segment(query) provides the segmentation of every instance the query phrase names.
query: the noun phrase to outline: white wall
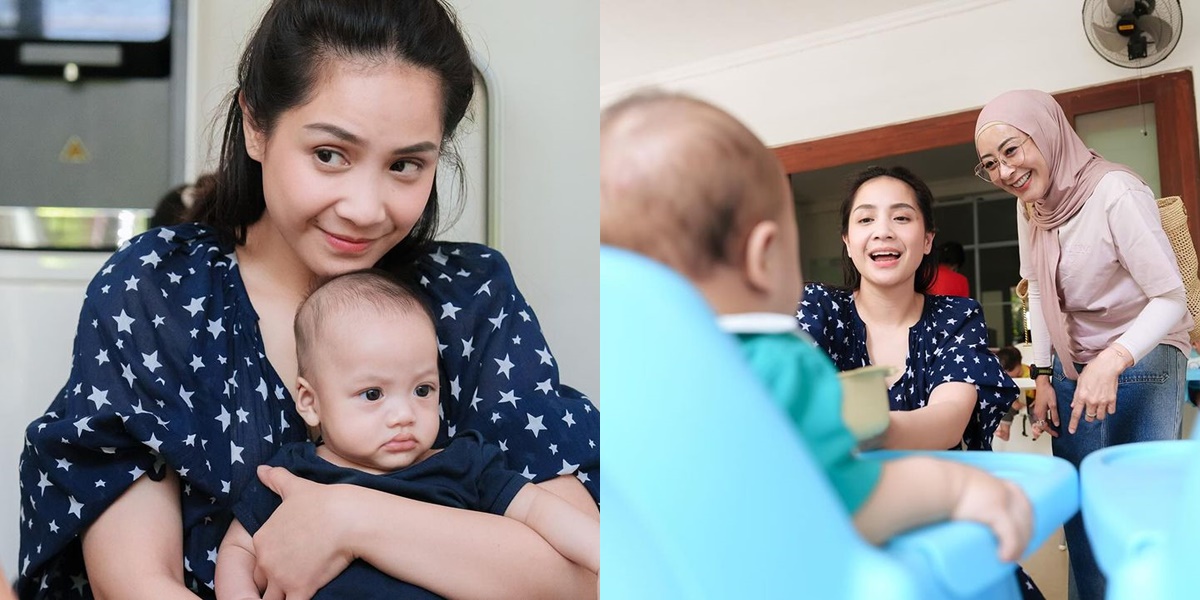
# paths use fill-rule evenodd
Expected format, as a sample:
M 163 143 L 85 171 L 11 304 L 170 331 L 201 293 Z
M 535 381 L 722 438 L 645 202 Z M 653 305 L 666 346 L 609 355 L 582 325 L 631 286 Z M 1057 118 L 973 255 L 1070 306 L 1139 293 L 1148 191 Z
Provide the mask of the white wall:
M 542 0 L 485 1 L 481 0 L 451 0 L 482 68 L 491 75 L 492 118 L 499 122 L 493 156 L 496 166 L 491 183 L 497 191 L 497 246 L 508 258 L 524 295 L 535 309 L 561 369 L 562 380 L 599 400 L 598 209 L 598 118 L 596 100 L 598 81 L 598 8 L 595 3 Z M 192 38 L 189 65 L 195 74 L 190 86 L 187 172 L 190 179 L 207 168 L 218 149 L 208 150 L 219 134 L 211 125 L 235 79 L 235 69 L 244 40 L 268 3 L 264 0 L 191 0 Z
M 1010 89 L 1033 88 L 1054 92 L 1136 77 L 1139 72 L 1110 64 L 1092 50 L 1085 36 L 1081 16 L 1081 2 L 1033 0 L 943 0 L 911 10 L 688 65 L 681 65 L 647 77 L 604 85 L 601 91 L 603 105 L 646 83 L 689 92 L 721 105 L 747 123 L 768 145 L 775 146 L 960 111 L 982 105 L 995 96 Z M 1184 0 L 1185 27 L 1177 47 L 1167 59 L 1139 73 L 1145 75 L 1194 67 L 1200 62 L 1199 2 Z

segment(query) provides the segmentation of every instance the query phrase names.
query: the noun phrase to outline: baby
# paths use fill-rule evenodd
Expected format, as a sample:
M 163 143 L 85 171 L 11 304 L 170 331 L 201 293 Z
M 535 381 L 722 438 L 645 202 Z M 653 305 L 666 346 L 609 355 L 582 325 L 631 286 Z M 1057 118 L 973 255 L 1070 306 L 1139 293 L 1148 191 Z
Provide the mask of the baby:
M 998 349 L 995 353 L 1002 367 L 1009 376 L 1015 378 L 1029 378 L 1029 367 L 1024 364 L 1020 350 L 1013 346 L 1006 346 Z M 1003 417 L 995 433 L 996 437 L 1006 441 L 1010 439 L 1012 422 L 1019 411 L 1027 406 L 1031 406 L 1035 397 L 1035 391 L 1030 389 L 1013 401 L 1008 411 Z
M 961 463 L 914 456 L 885 461 L 861 457 L 855 451 L 856 441 L 841 418 L 841 388 L 832 362 L 799 331 L 793 312 L 802 292 L 798 235 L 790 187 L 777 159 L 746 127 L 716 107 L 690 97 L 666 93 L 642 93 L 608 107 L 601 116 L 601 243 L 635 251 L 664 263 L 689 279 L 709 301 L 724 329 L 735 334 L 751 366 L 830 479 L 861 535 L 876 545 L 909 528 L 946 519 L 976 521 L 986 525 L 997 535 L 1001 560 L 1017 560 L 1030 540 L 1032 523 L 1031 505 L 1018 486 Z
M 442 449 L 432 448 L 439 432 L 439 376 L 437 342 L 433 316 L 416 290 L 380 271 L 370 270 L 340 275 L 321 286 L 300 305 L 295 322 L 298 365 L 296 408 L 309 426 L 320 431 L 320 442 L 285 445 L 267 464 L 286 467 L 295 474 L 322 483 L 346 483 L 361 485 L 426 502 L 493 513 L 519 520 L 545 538 L 563 556 L 597 573 L 599 569 L 599 523 L 553 494 L 529 483 L 521 474 L 507 469 L 500 448 L 483 443 L 477 431 L 461 432 Z M 255 580 L 256 561 L 251 536 L 280 504 L 280 498 L 256 480 L 247 488 L 234 510 L 235 518 L 219 549 L 215 584 L 218 599 L 260 598 L 265 582 Z M 317 598 L 367 598 L 434 597 L 421 588 L 390 577 L 358 559 L 319 592 Z M 419 547 L 396 550 L 419 552 Z

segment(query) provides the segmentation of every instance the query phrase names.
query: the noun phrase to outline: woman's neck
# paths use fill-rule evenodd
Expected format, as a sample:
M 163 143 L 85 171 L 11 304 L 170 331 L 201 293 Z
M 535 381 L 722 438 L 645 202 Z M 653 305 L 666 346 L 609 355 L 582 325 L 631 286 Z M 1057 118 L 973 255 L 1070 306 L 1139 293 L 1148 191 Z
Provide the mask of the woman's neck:
M 881 327 L 900 327 L 909 328 L 918 322 L 924 307 L 924 296 L 913 291 L 910 281 L 908 285 L 889 288 L 880 288 L 865 283 L 854 292 L 855 304 L 860 317 L 866 324 Z
M 291 297 L 296 299 L 297 303 L 311 292 L 314 279 L 311 273 L 295 255 L 293 249 L 277 233 L 264 218 L 248 228 L 245 244 L 237 247 L 236 252 L 242 278 L 248 287 L 264 291 L 275 297 Z

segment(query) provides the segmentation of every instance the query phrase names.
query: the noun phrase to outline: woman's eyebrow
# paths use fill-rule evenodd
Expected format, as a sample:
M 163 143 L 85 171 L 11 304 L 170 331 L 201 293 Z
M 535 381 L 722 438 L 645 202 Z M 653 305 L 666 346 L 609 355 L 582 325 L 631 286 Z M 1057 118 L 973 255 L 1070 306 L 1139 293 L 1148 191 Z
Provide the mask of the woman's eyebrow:
M 355 145 L 361 145 L 362 141 L 360 137 L 343 128 L 327 123 L 312 123 L 304 126 L 305 129 L 319 131 L 327 133 L 345 142 Z
M 363 140 L 355 134 L 341 127 L 327 123 L 313 123 L 303 126 L 306 129 L 319 131 L 327 133 L 349 144 L 359 146 L 363 145 Z M 425 141 L 395 149 L 391 153 L 396 155 L 438 151 L 438 145 L 430 141 Z
M 1010 142 L 1015 140 L 1020 136 L 1011 136 L 1004 139 L 997 145 L 996 150 L 998 151 Z M 991 152 L 987 152 L 982 156 L 987 156 L 991 154 Z

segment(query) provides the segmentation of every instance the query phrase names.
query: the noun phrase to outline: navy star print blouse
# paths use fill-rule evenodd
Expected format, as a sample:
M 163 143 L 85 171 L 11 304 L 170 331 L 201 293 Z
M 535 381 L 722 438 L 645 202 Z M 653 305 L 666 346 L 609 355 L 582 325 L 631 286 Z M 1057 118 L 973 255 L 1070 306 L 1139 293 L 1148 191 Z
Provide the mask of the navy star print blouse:
M 936 385 L 947 382 L 963 382 L 974 384 L 978 393 L 978 401 L 962 437 L 964 447 L 969 450 L 991 450 L 994 430 L 1020 391 L 987 346 L 987 332 L 980 305 L 974 299 L 926 294 L 921 318 L 909 331 L 906 369 L 889 390 L 891 409 L 905 411 L 924 407 Z M 867 350 L 865 325 L 859 316 L 850 291 L 820 284 L 807 284 L 796 315 L 800 325 L 832 359 L 840 372 L 872 364 Z
M 286 443 L 306 440 L 306 434 L 287 387 L 266 359 L 254 312 L 241 279 L 233 248 L 221 246 L 212 230 L 198 225 L 182 225 L 143 233 L 115 253 L 88 287 L 75 340 L 70 378 L 44 415 L 29 426 L 19 468 L 21 488 L 21 538 L 17 582 L 20 598 L 92 597 L 83 568 L 79 534 L 142 474 L 160 481 L 169 467 L 181 481 L 185 584 L 203 597 L 211 597 L 217 548 L 231 520 L 231 508 L 259 466 Z M 475 430 L 501 449 L 510 468 L 536 483 L 561 475 L 576 475 L 596 500 L 599 493 L 599 413 L 585 395 L 559 382 L 558 370 L 535 317 L 514 284 L 508 264 L 497 251 L 477 244 L 437 243 L 418 260 L 416 277 L 427 293 L 436 319 L 443 374 L 441 448 L 459 431 Z

